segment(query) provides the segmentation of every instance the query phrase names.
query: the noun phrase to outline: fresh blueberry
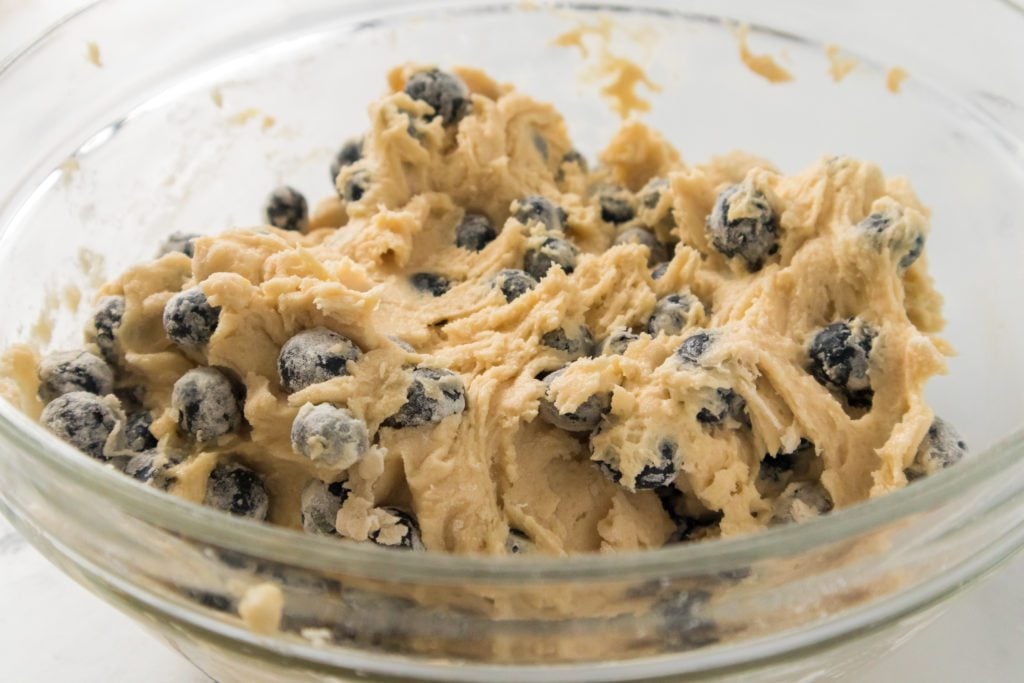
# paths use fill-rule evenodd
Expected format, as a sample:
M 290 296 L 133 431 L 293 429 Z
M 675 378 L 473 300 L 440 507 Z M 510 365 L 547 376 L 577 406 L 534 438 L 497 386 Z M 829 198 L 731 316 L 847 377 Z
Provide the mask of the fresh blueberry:
M 578 252 L 575 246 L 566 240 L 555 237 L 546 237 L 538 247 L 528 249 L 524 255 L 524 270 L 538 281 L 544 278 L 551 267 L 557 265 L 567 274 L 571 274 L 575 270 Z
M 899 270 L 905 270 L 919 258 L 923 250 L 925 242 L 924 234 L 916 230 L 909 229 L 899 220 L 903 217 L 899 211 L 886 211 L 871 214 L 861 221 L 857 226 L 878 248 L 887 247 L 896 258 Z
M 294 451 L 317 464 L 325 465 L 339 471 L 347 469 L 360 460 L 369 449 L 369 437 L 366 423 L 345 409 L 336 407 L 330 404 L 319 404 L 305 403 L 294 419 L 291 431 L 291 442 Z
M 322 327 L 301 331 L 283 345 L 278 358 L 278 368 L 281 385 L 289 393 L 293 393 L 315 384 L 348 374 L 347 364 L 358 360 L 362 355 L 360 349 L 350 340 L 342 335 Z
M 691 649 L 707 646 L 720 640 L 719 628 L 714 620 L 703 615 L 711 596 L 709 592 L 700 588 L 680 591 L 661 596 L 656 608 L 664 620 L 665 644 L 669 651 L 675 652 L 684 649 Z
M 532 540 L 524 533 L 516 529 L 510 529 L 506 542 L 506 552 L 509 554 L 527 554 L 535 551 L 535 546 Z
M 179 293 L 170 298 L 163 311 L 163 326 L 169 339 L 180 346 L 193 348 L 202 346 L 209 342 L 217 328 L 221 308 L 210 305 L 206 296 L 200 288 L 192 288 Z
M 507 302 L 511 302 L 537 286 L 538 282 L 525 271 L 514 269 L 503 269 L 495 276 L 495 284 L 503 294 Z
M 383 422 L 383 426 L 394 428 L 404 428 L 439 422 L 448 416 L 462 413 L 466 407 L 465 387 L 460 377 L 448 370 L 425 367 L 418 367 L 413 370 L 411 382 L 407 390 L 406 401 L 398 411 Z
M 37 371 L 39 382 L 38 396 L 45 402 L 51 401 L 64 394 L 82 391 L 102 396 L 109 394 L 113 391 L 114 377 L 110 366 L 100 358 L 85 351 L 61 351 L 50 353 L 40 361 Z
M 568 217 L 564 209 L 556 205 L 549 199 L 540 195 L 529 195 L 512 203 L 511 208 L 514 218 L 526 227 L 534 223 L 541 223 L 547 231 L 559 231 L 563 230 Z
M 653 311 L 646 324 L 646 331 L 653 337 L 663 334 L 671 336 L 681 334 L 687 323 L 689 314 L 696 302 L 693 296 L 687 293 L 669 294 L 657 301 Z
M 48 430 L 63 440 L 87 454 L 98 459 L 105 459 L 104 451 L 107 440 L 117 424 L 119 417 L 116 412 L 95 394 L 81 391 L 75 391 L 61 395 L 50 402 L 42 412 L 40 421 Z
M 405 550 L 424 550 L 419 527 L 414 517 L 409 513 L 393 507 L 384 507 L 379 510 L 385 514 L 381 528 L 369 534 L 369 541 L 381 546 Z
M 715 336 L 713 333 L 706 331 L 698 331 L 686 338 L 678 348 L 675 353 L 676 357 L 683 363 L 689 365 L 699 365 L 702 358 L 714 342 Z
M 618 234 L 612 245 L 633 244 L 638 244 L 647 247 L 649 251 L 648 260 L 648 267 L 653 266 L 664 262 L 668 260 L 668 251 L 664 244 L 662 244 L 650 230 L 639 227 L 633 227 L 624 230 Z
M 342 198 L 347 202 L 359 202 L 369 189 L 372 182 L 372 177 L 368 169 L 356 169 L 347 177 L 343 185 Z
M 171 253 L 177 252 L 182 253 L 190 258 L 194 256 L 194 242 L 200 235 L 193 233 L 189 233 L 178 231 L 170 235 L 161 246 L 159 254 L 161 256 Z
M 364 140 L 361 136 L 348 139 L 336 154 L 330 166 L 331 182 L 334 183 L 343 168 L 352 164 L 360 160 L 363 155 Z
M 562 327 L 543 335 L 540 342 L 544 345 L 567 354 L 573 360 L 583 357 L 593 355 L 594 347 L 594 341 L 590 330 L 585 326 L 581 325 L 576 333 L 570 337 Z
M 209 475 L 203 504 L 233 515 L 261 521 L 266 519 L 269 508 L 269 496 L 262 478 L 252 470 L 238 463 L 217 464 Z
M 626 328 L 620 328 L 610 333 L 602 343 L 600 349 L 601 355 L 620 355 L 624 354 L 629 344 L 639 338 L 638 335 Z
M 563 155 L 561 162 L 562 166 L 569 164 L 576 164 L 581 172 L 585 174 L 588 172 L 588 163 L 585 157 L 576 149 L 571 149 Z
M 99 301 L 91 319 L 87 332 L 87 337 L 96 344 L 105 360 L 112 364 L 118 362 L 119 352 L 117 340 L 117 333 L 122 323 L 126 305 L 124 297 L 120 296 L 106 296 Z
M 301 193 L 289 186 L 282 186 L 275 189 L 267 198 L 265 209 L 265 214 L 268 224 L 283 230 L 302 232 L 308 227 L 309 214 L 307 201 Z
M 445 277 L 435 273 L 422 272 L 414 274 L 410 277 L 410 282 L 415 289 L 422 292 L 427 293 L 435 297 L 443 296 L 451 287 L 451 282 Z
M 164 491 L 175 481 L 175 477 L 169 474 L 169 470 L 181 462 L 178 458 L 172 457 L 154 450 L 146 450 L 130 458 L 125 467 L 125 474 L 141 482 L 149 484 Z
M 666 273 L 671 262 L 665 262 L 658 265 L 651 270 L 651 277 L 653 280 L 657 280 L 663 277 Z
M 128 415 L 124 429 L 124 433 L 127 445 L 130 450 L 136 452 L 142 452 L 156 448 L 158 441 L 150 430 L 152 422 L 152 416 L 149 411 L 141 410 Z
M 548 423 L 563 430 L 573 432 L 588 432 L 593 430 L 600 422 L 604 414 L 610 410 L 611 396 L 607 393 L 601 393 L 592 395 L 572 412 L 561 413 L 549 396 L 552 382 L 564 374 L 566 368 L 562 368 L 544 377 L 545 395 L 540 399 L 539 408 L 539 417 Z
M 661 200 L 662 194 L 669 189 L 669 182 L 667 178 L 653 178 L 638 192 L 637 199 L 640 206 L 646 209 L 653 209 L 657 207 Z
M 751 272 L 759 270 L 767 258 L 778 251 L 778 227 L 774 211 L 764 194 L 748 185 L 740 184 L 728 187 L 718 196 L 711 214 L 707 220 L 706 228 L 712 246 L 726 257 L 740 257 Z M 738 217 L 730 219 L 730 215 L 739 213 Z M 742 201 L 742 206 L 736 206 Z
M 456 123 L 471 112 L 472 106 L 467 88 L 463 81 L 454 75 L 435 68 L 413 74 L 406 83 L 404 90 L 412 99 L 423 101 L 432 107 L 434 116 L 440 116 L 445 126 Z
M 630 490 L 651 490 L 667 486 L 676 480 L 678 473 L 677 457 L 678 445 L 674 440 L 665 436 L 658 441 L 654 452 L 649 454 L 649 461 L 643 467 L 632 482 L 624 482 L 622 473 L 617 464 L 618 456 L 607 453 L 602 457 L 594 461 L 605 476 L 612 481 L 625 487 Z
M 303 490 L 300 499 L 302 527 L 308 533 L 319 535 L 337 535 L 336 524 L 337 513 L 344 504 L 351 492 L 346 482 L 325 483 L 319 480 L 315 479 L 310 481 Z
M 237 387 L 223 372 L 211 367 L 199 367 L 188 371 L 176 381 L 173 387 L 171 399 L 171 407 L 178 412 L 179 427 L 199 441 L 209 441 L 236 430 L 242 420 L 242 404 Z
M 746 400 L 732 389 L 726 388 L 716 388 L 710 395 L 706 403 L 698 412 L 696 417 L 699 422 L 706 425 L 720 425 L 725 421 L 749 427 L 751 423 L 746 411 Z
M 905 469 L 904 473 L 910 482 L 921 477 L 933 474 L 957 463 L 967 454 L 967 445 L 953 426 L 940 418 L 935 417 L 932 424 L 921 443 L 910 466 Z
M 488 218 L 480 214 L 466 213 L 456 230 L 456 246 L 471 251 L 478 252 L 495 239 L 497 235 Z
M 794 478 L 806 476 L 810 470 L 812 463 L 817 457 L 813 444 L 805 439 L 801 439 L 799 445 L 792 452 L 781 452 L 774 454 L 766 454 L 761 460 L 758 473 L 757 487 L 763 497 L 777 497 Z
M 841 394 L 852 407 L 867 408 L 871 406 L 873 395 L 870 378 L 870 355 L 877 332 L 862 320 L 856 318 L 848 321 L 839 321 L 826 326 L 815 334 L 808 348 L 810 371 L 819 383 Z
M 601 218 L 604 222 L 618 225 L 632 220 L 636 213 L 633 195 L 623 188 L 611 186 L 603 188 L 598 197 Z
M 805 521 L 814 517 L 827 513 L 833 509 L 833 503 L 827 490 L 818 482 L 795 482 L 788 485 L 775 501 L 773 509 L 772 523 L 776 524 Z

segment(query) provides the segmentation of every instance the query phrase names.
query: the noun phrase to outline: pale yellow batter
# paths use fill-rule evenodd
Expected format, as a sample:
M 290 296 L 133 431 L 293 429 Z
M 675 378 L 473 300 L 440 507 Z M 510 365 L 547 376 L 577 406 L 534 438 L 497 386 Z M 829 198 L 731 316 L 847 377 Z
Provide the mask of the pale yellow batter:
M 119 387 L 138 387 L 162 451 L 185 459 L 172 470 L 171 493 L 201 502 L 217 463 L 242 462 L 265 478 L 272 522 L 300 528 L 300 497 L 311 481 L 344 482 L 349 494 L 333 521 L 339 535 L 361 541 L 403 530 L 385 506 L 414 513 L 428 550 L 504 553 L 513 528 L 529 547 L 553 554 L 660 547 L 670 540 L 736 534 L 815 515 L 900 488 L 934 417 L 921 395 L 926 378 L 943 370 L 948 347 L 935 336 L 943 322 L 923 257 L 904 267 L 900 262 L 915 237 L 924 239 L 928 213 L 902 178 L 885 179 L 877 166 L 847 158 L 827 158 L 790 177 L 760 159 L 737 152 L 689 166 L 662 136 L 635 120 L 622 125 L 589 173 L 572 156 L 566 123 L 553 108 L 471 69 L 455 70 L 472 93 L 470 113 L 451 125 L 401 89 L 414 68 L 391 73 L 392 92 L 371 105 L 361 160 L 340 170 L 339 195 L 316 208 L 304 233 L 267 228 L 239 229 L 195 240 L 193 258 L 177 251 L 131 269 L 102 288 L 101 295 L 124 295 L 126 308 L 118 335 Z M 182 432 L 171 398 L 174 382 L 195 365 L 223 367 L 245 387 L 242 426 L 200 446 Z M 809 344 L 822 327 L 857 318 L 874 330 L 867 371 L 873 396 L 869 407 L 853 405 L 809 371 Z M 349 338 L 361 352 L 345 374 L 289 393 L 282 389 L 276 362 L 282 346 L 298 332 L 323 327 Z M 370 441 L 356 464 L 302 456 L 291 441 L 292 422 L 306 403 L 340 406 L 366 425 Z M 451 369 L 465 388 L 465 409 L 431 424 L 395 428 L 382 424 L 403 407 L 416 366 Z M 776 243 L 752 262 L 716 248 L 707 224 L 720 192 L 739 184 L 723 220 L 738 221 L 771 212 Z M 186 348 L 169 340 L 161 321 L 171 296 L 197 286 L 221 312 L 208 344 Z M 523 268 L 525 252 L 551 236 L 564 236 L 580 253 L 571 274 L 557 266 L 511 302 L 494 283 L 499 270 Z M 595 395 L 608 399 L 596 430 L 569 431 L 537 417 L 545 391 L 557 410 L 570 414 Z M 563 231 L 515 219 L 513 204 L 533 194 L 548 198 L 566 213 Z M 682 328 L 653 337 L 645 331 L 658 300 L 672 293 L 687 297 Z M 455 230 L 467 212 L 486 216 L 498 236 L 478 252 L 455 246 Z M 612 241 L 630 226 L 651 230 L 671 258 L 652 278 L 647 245 Z M 25 365 L 36 360 L 22 349 L 7 359 L 20 391 L 7 390 L 31 414 L 39 411 Z M 602 218 L 601 197 L 612 184 L 637 215 L 620 227 Z M 597 346 L 578 359 L 541 341 L 551 332 L 580 339 L 585 325 Z M 444 276 L 450 287 L 439 297 L 412 287 L 409 276 L 425 272 Z M 682 360 L 677 350 L 698 331 L 709 331 L 711 341 L 695 361 Z M 858 224 L 871 213 L 887 216 L 889 241 L 874 239 Z M 621 353 L 600 353 L 600 344 L 624 328 L 636 334 Z M 759 464 L 767 456 L 794 454 L 781 480 Z M 676 488 L 642 489 L 665 478 Z M 361 183 L 362 197 L 352 197 L 353 182 Z M 545 384 L 546 373 L 567 369 Z

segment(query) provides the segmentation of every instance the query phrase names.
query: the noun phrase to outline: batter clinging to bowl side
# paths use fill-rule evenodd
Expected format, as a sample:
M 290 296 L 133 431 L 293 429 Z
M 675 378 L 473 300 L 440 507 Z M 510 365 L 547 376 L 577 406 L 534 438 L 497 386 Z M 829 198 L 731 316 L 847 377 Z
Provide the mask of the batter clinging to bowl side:
M 958 460 L 966 450 L 952 428 L 934 417 L 922 396 L 925 379 L 945 368 L 939 305 L 923 256 L 928 215 L 903 179 L 885 179 L 876 166 L 847 158 L 827 158 L 795 176 L 782 176 L 768 162 L 737 152 L 689 167 L 662 137 L 639 122 L 626 122 L 589 171 L 556 110 L 468 68 L 447 72 L 408 66 L 390 74 L 392 92 L 370 106 L 370 131 L 345 145 L 331 169 L 339 193 L 309 215 L 303 195 L 282 187 L 267 202 L 268 227 L 230 231 L 213 237 L 174 236 L 160 259 L 132 268 L 103 288 L 86 351 L 51 355 L 38 363 L 43 424 L 91 455 L 174 494 L 240 515 L 382 545 L 460 552 L 568 552 L 661 547 L 664 543 L 748 532 L 776 523 L 797 521 L 890 491 Z

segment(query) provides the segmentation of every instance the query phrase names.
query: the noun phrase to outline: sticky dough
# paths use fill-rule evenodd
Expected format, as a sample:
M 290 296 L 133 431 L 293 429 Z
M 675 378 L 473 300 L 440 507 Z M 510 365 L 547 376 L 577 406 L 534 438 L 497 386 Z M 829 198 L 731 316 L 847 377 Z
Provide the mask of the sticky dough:
M 654 491 L 632 491 L 611 481 L 590 460 L 588 441 L 537 419 L 543 374 L 565 366 L 564 356 L 539 342 L 544 333 L 587 325 L 599 341 L 618 328 L 642 329 L 659 297 L 687 290 L 699 299 L 681 335 L 640 335 L 623 354 L 580 359 L 552 384 L 552 396 L 564 413 L 598 392 L 610 392 L 613 405 L 598 439 L 617 440 L 624 476 L 643 469 L 645 439 L 670 433 L 679 444 L 677 486 L 692 514 L 712 519 L 705 536 L 742 534 L 767 526 L 775 501 L 755 485 L 763 456 L 794 450 L 803 439 L 815 445 L 814 473 L 838 507 L 905 486 L 904 470 L 933 419 L 921 391 L 927 377 L 943 370 L 940 305 L 922 258 L 901 274 L 887 254 L 857 238 L 854 226 L 872 211 L 896 202 L 923 224 L 928 215 L 903 179 L 885 179 L 876 166 L 847 158 L 825 158 L 797 175 L 784 176 L 766 161 L 738 152 L 689 166 L 663 137 L 636 120 L 625 123 L 600 155 L 601 167 L 589 174 L 560 160 L 572 149 L 566 123 L 555 109 L 471 69 L 456 70 L 472 91 L 472 115 L 446 129 L 439 118 L 412 124 L 430 108 L 400 91 L 408 70 L 391 74 L 392 92 L 371 104 L 363 154 L 373 182 L 360 201 L 324 200 L 305 235 L 268 228 L 238 229 L 196 240 L 194 259 L 176 252 L 131 269 L 101 290 L 127 298 L 121 336 L 131 383 L 142 387 L 162 449 L 189 449 L 169 408 L 172 383 L 196 363 L 229 368 L 244 382 L 246 430 L 226 436 L 178 466 L 172 493 L 200 502 L 209 472 L 218 458 L 237 458 L 263 475 L 271 495 L 271 522 L 298 528 L 300 491 L 311 478 L 348 479 L 353 492 L 338 518 L 338 529 L 358 541 L 374 529 L 375 508 L 392 504 L 415 512 L 427 548 L 437 551 L 503 553 L 510 528 L 521 530 L 548 554 L 652 548 L 663 545 L 676 528 Z M 807 342 L 820 327 L 857 315 L 879 330 L 869 366 L 875 402 L 864 414 L 851 414 L 807 369 Z M 720 190 L 744 181 L 764 193 L 779 220 L 779 250 L 755 273 L 710 247 L 704 225 Z M 535 289 L 508 303 L 491 282 L 501 268 L 522 268 L 524 251 L 539 229 L 511 218 L 511 202 L 533 193 L 549 197 L 568 212 L 566 235 L 582 252 L 572 275 L 554 267 Z M 331 471 L 294 453 L 289 438 L 292 420 L 305 402 L 342 404 L 367 423 L 374 438 L 370 454 L 349 472 Z M 275 363 L 281 346 L 295 333 L 322 325 L 351 338 L 365 352 L 348 375 L 287 395 L 280 387 Z M 659 176 L 669 181 L 656 206 L 643 206 L 638 217 L 676 248 L 664 276 L 652 280 L 645 246 L 611 246 L 615 228 L 602 220 L 593 188 L 612 182 L 634 192 Z M 465 382 L 467 410 L 435 424 L 396 430 L 379 426 L 404 403 L 412 369 L 417 363 L 452 369 Z M 163 306 L 173 293 L 197 284 L 221 311 L 219 327 L 205 350 L 184 353 L 167 341 L 161 325 Z M 709 428 L 694 418 L 702 395 L 727 386 L 744 398 L 751 426 Z M 500 235 L 479 253 L 455 247 L 454 230 L 466 211 L 486 214 Z M 719 337 L 698 371 L 680 371 L 674 352 L 683 340 L 699 328 L 715 329 Z M 441 273 L 454 285 L 437 298 L 409 286 L 411 273 Z M 546 158 L 534 140 L 546 141 Z

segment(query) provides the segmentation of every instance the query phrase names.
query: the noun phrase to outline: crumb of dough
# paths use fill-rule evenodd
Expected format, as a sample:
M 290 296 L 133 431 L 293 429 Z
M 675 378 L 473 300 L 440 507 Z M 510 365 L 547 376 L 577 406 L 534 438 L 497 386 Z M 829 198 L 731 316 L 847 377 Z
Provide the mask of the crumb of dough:
M 793 76 L 789 71 L 777 63 L 775 59 L 769 55 L 756 55 L 751 52 L 748 45 L 749 25 L 741 24 L 735 30 L 735 35 L 738 43 L 740 59 L 749 70 L 771 83 L 779 83 L 793 81 Z
M 37 419 L 43 407 L 37 395 L 39 382 L 36 370 L 40 359 L 38 353 L 31 347 L 25 344 L 16 344 L 7 349 L 0 357 L 0 398 L 4 399 L 33 419 Z
M 839 82 L 852 72 L 858 64 L 858 61 L 854 58 L 842 55 L 840 46 L 833 44 L 826 45 L 825 51 L 829 61 L 829 73 L 834 82 Z
M 264 115 L 261 124 L 261 130 L 266 131 L 273 127 L 276 123 L 276 118 L 272 116 L 268 115 Z
M 42 308 L 36 320 L 30 329 L 29 333 L 33 342 L 42 346 L 49 344 L 52 339 L 56 316 L 59 312 L 60 302 L 57 292 L 47 287 Z
M 74 176 L 81 168 L 79 161 L 74 157 L 67 157 L 58 167 L 62 172 L 62 180 L 65 185 L 69 184 L 72 180 Z
M 284 598 L 281 590 L 277 585 L 267 582 L 248 588 L 239 603 L 238 612 L 243 622 L 250 631 L 262 635 L 270 635 L 278 631 L 283 616 Z
M 230 116 L 228 120 L 230 125 L 242 126 L 255 119 L 260 117 L 262 113 L 260 109 L 256 107 L 249 107 Z
M 73 284 L 68 284 L 63 287 L 62 293 L 63 301 L 65 305 L 72 313 L 77 312 L 81 302 L 82 294 L 80 288 Z
M 214 87 L 216 88 L 211 89 L 210 94 L 211 99 L 217 108 L 223 108 L 223 91 L 218 87 Z
M 101 58 L 100 46 L 95 41 L 89 41 L 87 44 L 87 50 L 86 57 L 89 62 L 98 68 L 102 68 L 103 64 Z
M 81 273 L 86 276 L 88 284 L 94 288 L 98 288 L 105 282 L 106 278 L 104 270 L 105 257 L 100 253 L 82 246 L 78 251 L 78 267 Z
M 602 17 L 592 24 L 582 22 L 576 27 L 559 34 L 551 43 L 560 47 L 576 47 L 584 59 L 590 55 L 585 39 L 588 36 L 595 36 L 600 40 L 605 49 L 611 38 L 612 23 L 608 18 Z
M 898 94 L 901 90 L 904 81 L 909 77 L 909 73 L 901 67 L 897 66 L 893 66 L 886 72 L 886 86 L 889 91 L 894 94 Z

